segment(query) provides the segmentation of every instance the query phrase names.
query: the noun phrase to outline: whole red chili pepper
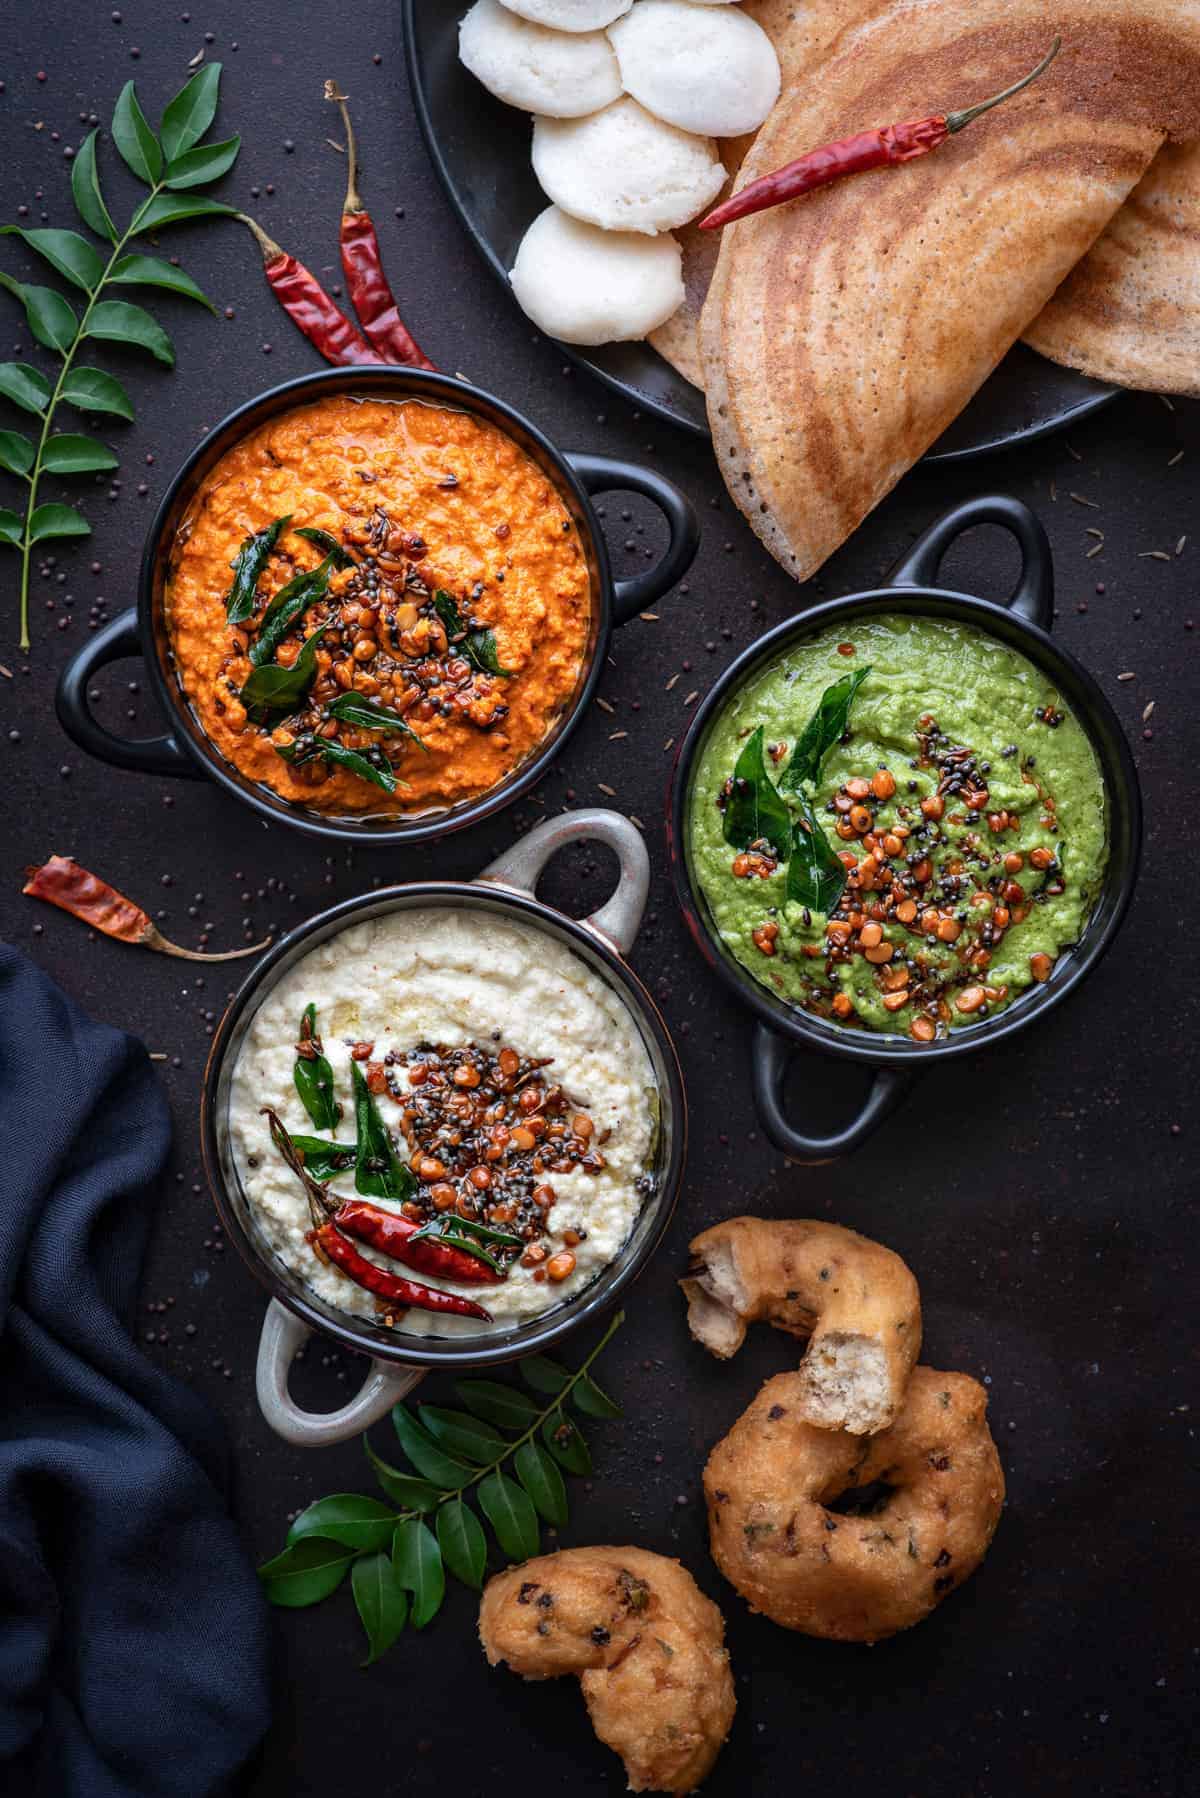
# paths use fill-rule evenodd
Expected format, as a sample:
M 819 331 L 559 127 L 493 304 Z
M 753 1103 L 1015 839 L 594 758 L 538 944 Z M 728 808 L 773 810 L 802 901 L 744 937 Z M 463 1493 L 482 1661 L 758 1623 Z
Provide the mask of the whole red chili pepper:
M 284 251 L 247 215 L 237 214 L 238 218 L 252 231 L 262 251 L 266 278 L 285 312 L 328 361 L 336 365 L 379 365 L 387 360 L 369 345 L 334 303 L 311 272 L 295 258 Z
M 333 81 L 325 81 L 325 97 L 339 105 L 345 130 L 348 176 L 340 232 L 341 257 L 349 295 L 368 339 L 387 361 L 434 370 L 436 365 L 425 355 L 405 325 L 382 267 L 382 257 L 375 227 L 359 193 L 356 142 L 347 107 L 347 98 Z
M 751 182 L 699 221 L 702 230 L 715 230 L 745 216 L 763 211 L 848 175 L 887 165 L 899 164 L 931 152 L 984 113 L 1026 88 L 1048 68 L 1062 45 L 1057 37 L 1047 55 L 1029 74 L 993 97 L 964 110 L 869 130 L 812 151 L 786 165 Z
M 41 867 L 27 869 L 27 879 L 22 892 L 64 910 L 103 934 L 120 941 L 181 958 L 199 961 L 225 961 L 259 953 L 268 945 L 269 938 L 245 948 L 226 952 L 204 952 L 185 949 L 163 937 L 147 913 L 124 895 L 68 857 L 54 855 Z
M 358 1199 L 347 1199 L 340 1204 L 333 1219 L 338 1229 L 373 1246 L 383 1253 L 422 1273 L 467 1283 L 497 1284 L 504 1276 L 484 1262 L 459 1249 L 431 1238 L 411 1241 L 420 1226 L 405 1217 Z
M 326 1222 L 315 1231 L 313 1240 L 335 1266 L 361 1287 L 401 1307 L 470 1317 L 487 1322 L 492 1321 L 489 1313 L 471 1300 L 390 1274 L 362 1256 L 332 1222 Z

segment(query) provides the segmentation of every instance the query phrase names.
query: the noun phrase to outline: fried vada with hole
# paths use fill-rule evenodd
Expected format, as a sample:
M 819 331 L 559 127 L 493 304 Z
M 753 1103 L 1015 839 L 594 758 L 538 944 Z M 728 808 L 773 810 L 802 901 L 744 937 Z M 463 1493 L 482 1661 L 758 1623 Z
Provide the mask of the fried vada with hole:
M 631 1791 L 689 1792 L 707 1776 L 730 1729 L 736 1706 L 722 1615 L 678 1561 L 632 1547 L 588 1547 L 543 1555 L 493 1577 L 482 1593 L 479 1637 L 490 1665 L 502 1662 L 527 1679 L 548 1679 L 571 1673 L 579 1677 L 595 1734 L 623 1758 Z
M 889 1249 L 837 1224 L 815 1220 L 774 1220 L 740 1217 L 721 1222 L 692 1239 L 688 1276 L 680 1282 L 688 1302 L 691 1334 L 721 1359 L 732 1357 L 742 1345 L 749 1322 L 767 1321 L 775 1328 L 809 1341 L 792 1400 L 793 1411 L 814 1427 L 866 1435 L 887 1428 L 896 1416 L 922 1342 L 920 1298 L 916 1280 L 904 1261 Z
M 792 1372 L 773 1377 L 713 1451 L 703 1474 L 712 1552 L 718 1567 L 753 1608 L 789 1630 L 840 1641 L 873 1643 L 919 1623 L 979 1566 L 998 1524 L 1005 1493 L 1004 1475 L 986 1420 L 986 1392 L 972 1377 L 920 1366 L 913 1370 L 902 1409 L 891 1429 L 869 1439 L 815 1428 L 805 1419 L 803 1375 Z

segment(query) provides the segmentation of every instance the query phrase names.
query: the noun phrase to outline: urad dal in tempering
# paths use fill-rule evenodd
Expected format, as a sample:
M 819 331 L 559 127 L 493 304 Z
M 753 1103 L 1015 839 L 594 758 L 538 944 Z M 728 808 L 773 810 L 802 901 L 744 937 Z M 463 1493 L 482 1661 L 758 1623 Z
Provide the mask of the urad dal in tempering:
M 203 481 L 181 525 L 171 555 L 164 605 L 177 677 L 206 735 L 237 772 L 297 805 L 329 815 L 429 814 L 464 803 L 502 784 L 545 741 L 573 700 L 591 637 L 590 575 L 578 530 L 549 477 L 505 432 L 469 413 L 416 401 L 387 402 L 338 393 L 262 424 L 226 453 Z
M 233 1071 L 228 1122 L 236 1168 L 262 1243 L 320 1299 L 344 1312 L 380 1319 L 407 1333 L 471 1334 L 513 1327 L 567 1301 L 587 1287 L 621 1250 L 652 1190 L 658 1104 L 653 1071 L 638 1028 L 619 995 L 558 939 L 481 907 L 401 909 L 350 927 L 310 951 L 271 989 L 252 1020 Z M 326 1189 L 334 1231 L 340 1202 L 357 1221 L 352 1249 L 388 1280 L 414 1279 L 486 1311 L 487 1317 L 443 1315 L 369 1289 L 321 1253 L 305 1183 L 278 1151 L 262 1108 L 269 1106 Z M 363 1228 L 363 1209 L 396 1220 L 393 1233 L 407 1233 L 402 1263 L 373 1247 L 382 1231 Z M 467 1280 L 430 1273 L 431 1257 L 472 1260 Z M 340 1167 L 330 1143 L 346 1145 Z M 341 1115 L 321 1111 L 322 1095 Z

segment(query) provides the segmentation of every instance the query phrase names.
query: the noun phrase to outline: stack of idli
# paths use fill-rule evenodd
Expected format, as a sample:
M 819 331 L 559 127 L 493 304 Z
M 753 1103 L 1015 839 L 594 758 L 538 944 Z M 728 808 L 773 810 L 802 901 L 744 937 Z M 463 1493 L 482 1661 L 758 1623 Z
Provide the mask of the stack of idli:
M 532 222 L 517 252 L 511 276 L 517 300 L 539 328 L 564 341 L 584 345 L 641 339 L 666 322 L 684 302 L 680 246 L 672 233 L 708 209 L 727 181 L 716 140 L 755 131 L 774 106 L 780 87 L 779 62 L 768 34 L 729 0 L 477 0 L 460 24 L 460 55 L 465 66 L 500 100 L 533 114 L 532 167 L 551 204 Z

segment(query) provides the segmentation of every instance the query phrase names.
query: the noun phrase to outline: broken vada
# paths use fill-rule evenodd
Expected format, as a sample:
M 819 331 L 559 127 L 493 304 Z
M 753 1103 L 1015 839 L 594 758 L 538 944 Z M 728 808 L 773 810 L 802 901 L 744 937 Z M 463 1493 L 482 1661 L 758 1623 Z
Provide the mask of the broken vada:
M 793 1413 L 816 1427 L 865 1435 L 887 1428 L 896 1417 L 922 1341 L 920 1296 L 916 1280 L 904 1261 L 889 1249 L 837 1224 L 813 1220 L 779 1220 L 739 1217 L 719 1223 L 692 1239 L 688 1276 L 679 1283 L 688 1299 L 690 1333 L 720 1359 L 730 1358 L 743 1345 L 747 1325 L 758 1320 L 809 1342 L 791 1398 Z
M 978 1567 L 996 1530 L 1005 1494 L 1004 1474 L 987 1423 L 985 1389 L 967 1375 L 918 1366 L 910 1377 L 903 1406 L 890 1429 L 868 1439 L 812 1427 L 805 1415 L 806 1391 L 802 1373 L 784 1373 L 770 1380 L 710 1456 L 703 1475 L 712 1553 L 720 1570 L 752 1607 L 785 1628 L 838 1641 L 873 1643 L 919 1623 Z
M 707 1776 L 730 1729 L 736 1706 L 722 1615 L 678 1561 L 632 1547 L 588 1547 L 544 1555 L 498 1574 L 488 1582 L 480 1604 L 479 1634 L 489 1665 L 504 1664 L 527 1679 L 548 1679 L 571 1673 L 579 1678 L 595 1734 L 623 1758 L 631 1791 L 689 1792 Z

